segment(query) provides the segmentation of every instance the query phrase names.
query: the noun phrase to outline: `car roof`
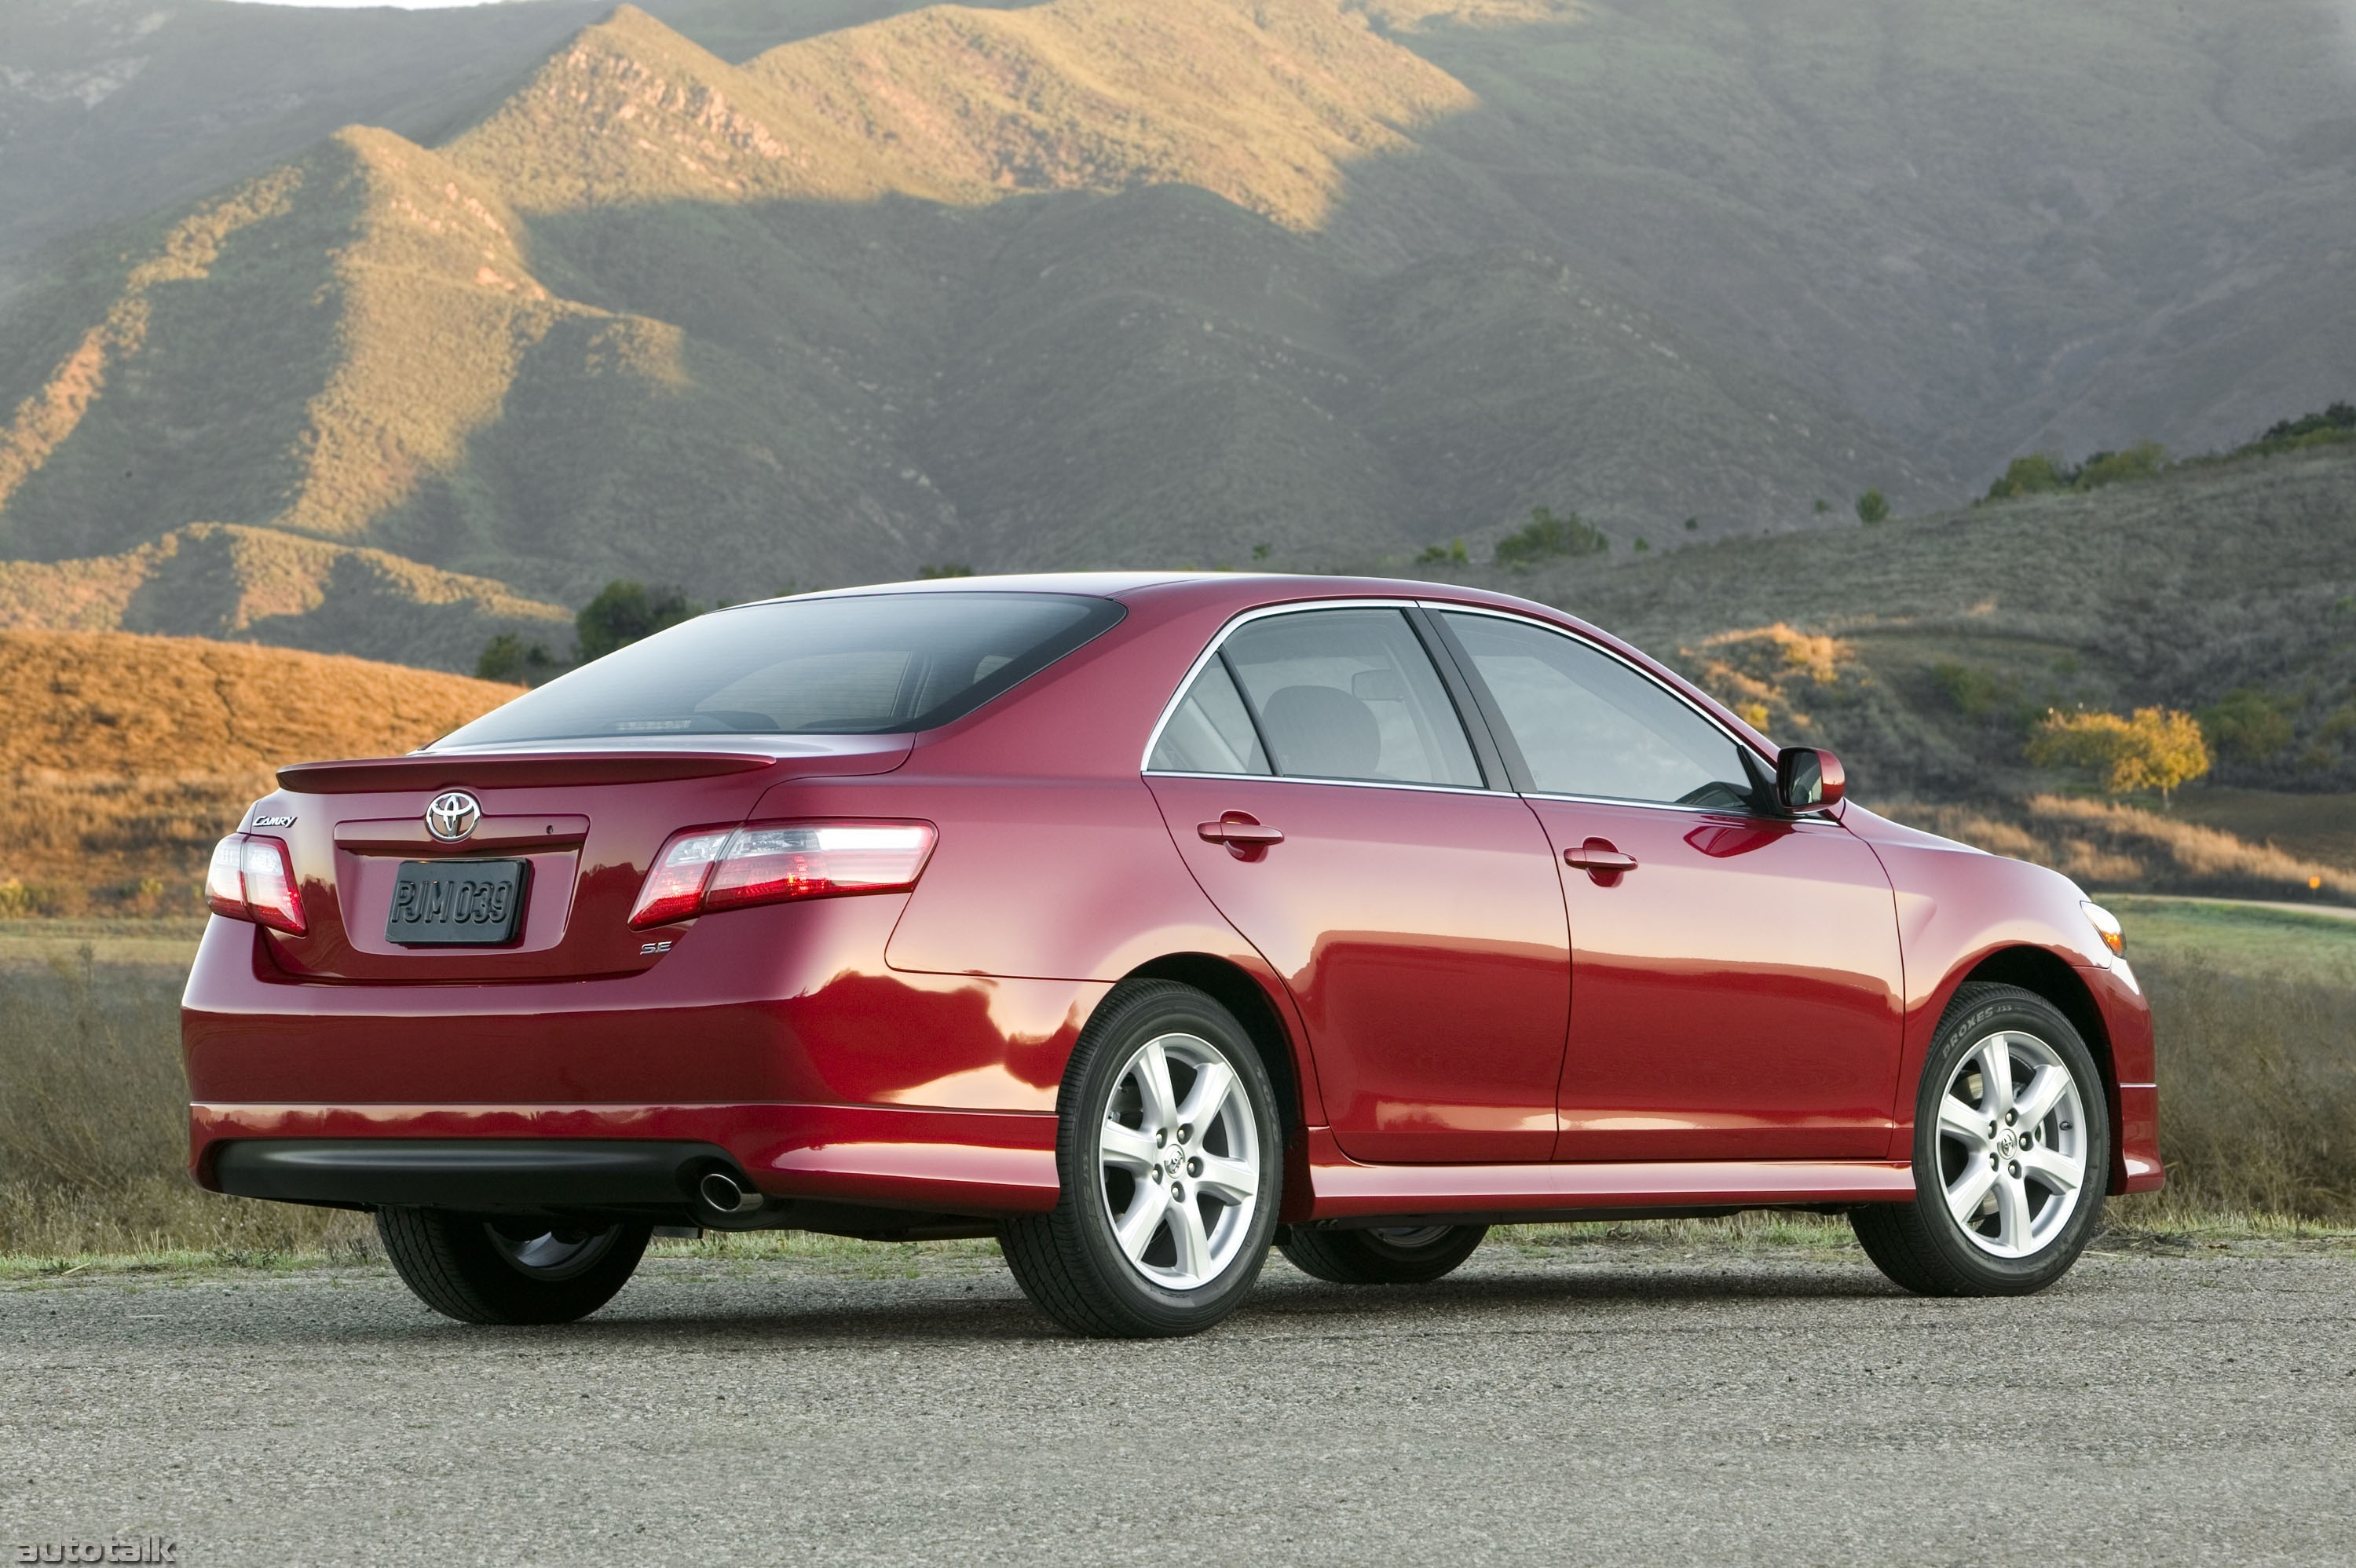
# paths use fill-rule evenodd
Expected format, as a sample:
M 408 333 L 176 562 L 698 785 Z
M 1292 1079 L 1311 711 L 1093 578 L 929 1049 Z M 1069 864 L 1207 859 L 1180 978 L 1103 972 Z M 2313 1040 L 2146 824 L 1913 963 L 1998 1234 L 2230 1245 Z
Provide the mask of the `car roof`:
M 805 600 L 906 593 L 1012 592 L 1084 594 L 1135 603 L 1148 599 L 1162 606 L 1194 608 L 1223 603 L 1237 610 L 1292 601 L 1368 597 L 1434 600 L 1507 609 L 1586 627 L 1586 624 L 1557 608 L 1512 595 L 1444 582 L 1364 576 L 1229 571 L 1173 571 L 1158 572 L 1107 571 L 969 576 L 860 585 L 794 596 Z
M 1015 592 L 1081 594 L 1108 598 L 1162 616 L 1209 611 L 1233 616 L 1253 609 L 1292 603 L 1354 599 L 1408 599 L 1510 612 L 1570 629 L 1609 648 L 1676 688 L 1772 757 L 1774 743 L 1705 689 L 1641 647 L 1561 608 L 1513 595 L 1454 583 L 1366 576 L 1233 571 L 1082 571 L 958 577 L 864 585 L 798 596 L 803 600 L 905 593 Z

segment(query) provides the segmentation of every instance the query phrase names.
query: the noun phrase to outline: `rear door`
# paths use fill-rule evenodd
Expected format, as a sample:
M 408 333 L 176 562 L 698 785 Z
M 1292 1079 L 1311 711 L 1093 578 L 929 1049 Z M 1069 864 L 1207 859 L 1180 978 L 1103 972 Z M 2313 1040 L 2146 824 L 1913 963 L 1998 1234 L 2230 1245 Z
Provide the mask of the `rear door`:
M 1893 891 L 1871 849 L 1832 819 L 1785 817 L 1765 809 L 1765 773 L 1739 741 L 1665 684 L 1589 642 L 1517 617 L 1450 611 L 1438 616 L 1478 678 L 1554 848 L 1570 919 L 1574 1004 L 1558 1104 L 1562 1126 L 1556 1157 L 1568 1160 L 1874 1157 L 1886 1153 L 1901 1045 L 1901 978 Z
M 1540 1161 L 1550 1157 L 1569 997 L 1565 917 L 1547 839 L 1526 805 L 1486 778 L 1452 700 L 1406 609 L 1355 605 L 1264 614 L 1236 626 L 1200 669 L 1157 738 L 1147 777 L 1190 869 L 1220 910 L 1287 980 L 1306 1025 L 1321 1090 L 1337 1142 L 1351 1157 L 1370 1162 Z

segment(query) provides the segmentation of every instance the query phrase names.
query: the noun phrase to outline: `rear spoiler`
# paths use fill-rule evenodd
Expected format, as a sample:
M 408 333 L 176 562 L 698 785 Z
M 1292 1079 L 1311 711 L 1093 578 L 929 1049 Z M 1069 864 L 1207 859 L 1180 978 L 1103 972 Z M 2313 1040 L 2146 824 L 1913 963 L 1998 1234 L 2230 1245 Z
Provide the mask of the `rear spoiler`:
M 308 794 L 354 794 L 470 785 L 486 789 L 569 784 L 618 784 L 705 777 L 766 769 L 787 761 L 806 764 L 814 759 L 741 753 L 588 752 L 484 756 L 423 755 L 294 764 L 277 770 L 277 781 L 286 790 Z

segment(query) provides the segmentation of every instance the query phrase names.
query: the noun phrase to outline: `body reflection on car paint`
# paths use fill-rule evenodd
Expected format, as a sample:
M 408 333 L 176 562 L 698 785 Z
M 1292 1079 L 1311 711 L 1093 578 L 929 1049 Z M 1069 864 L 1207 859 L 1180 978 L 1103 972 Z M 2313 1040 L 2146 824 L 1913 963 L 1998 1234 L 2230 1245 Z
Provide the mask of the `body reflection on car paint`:
M 1874 1260 L 1909 1289 L 1946 1293 L 2040 1289 L 2071 1265 L 2108 1192 L 2158 1186 L 2149 1017 L 2109 919 L 2062 876 L 1903 828 L 1849 801 L 1837 758 L 1772 744 L 1675 673 L 1558 611 L 1431 584 L 1229 575 L 1079 575 L 902 584 L 741 606 L 680 625 L 547 685 L 410 757 L 292 766 L 215 859 L 208 927 L 184 1008 L 195 1176 L 221 1191 L 373 1211 L 402 1276 L 440 1311 L 479 1321 L 557 1321 L 596 1309 L 628 1276 L 651 1225 L 790 1226 L 884 1238 L 996 1233 L 1025 1290 L 1067 1328 L 1096 1334 L 1191 1333 L 1235 1308 L 1271 1247 L 1334 1281 L 1426 1280 L 1456 1266 L 1488 1224 L 1544 1218 L 1798 1207 L 1849 1211 Z

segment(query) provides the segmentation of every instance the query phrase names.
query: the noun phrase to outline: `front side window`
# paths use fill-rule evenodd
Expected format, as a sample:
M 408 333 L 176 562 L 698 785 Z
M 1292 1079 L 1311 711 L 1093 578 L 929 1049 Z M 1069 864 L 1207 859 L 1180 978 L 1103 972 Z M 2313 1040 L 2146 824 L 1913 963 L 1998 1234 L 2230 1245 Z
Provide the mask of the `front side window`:
M 1066 594 L 963 592 L 858 595 L 753 604 L 707 614 L 634 643 L 507 704 L 444 739 L 443 746 L 573 739 L 744 734 L 876 733 L 930 729 L 970 711 L 1118 623 L 1124 611 L 1109 600 Z
M 1174 711 L 1148 765 L 1162 771 L 1275 773 L 1290 777 L 1482 787 L 1483 778 L 1455 709 L 1420 642 L 1401 612 L 1388 608 L 1303 611 L 1250 621 L 1228 637 Z
M 1760 786 L 1740 743 L 1659 683 L 1580 639 L 1524 622 L 1450 611 L 1443 617 L 1462 645 L 1524 755 L 1536 793 L 1745 811 L 1755 809 Z

